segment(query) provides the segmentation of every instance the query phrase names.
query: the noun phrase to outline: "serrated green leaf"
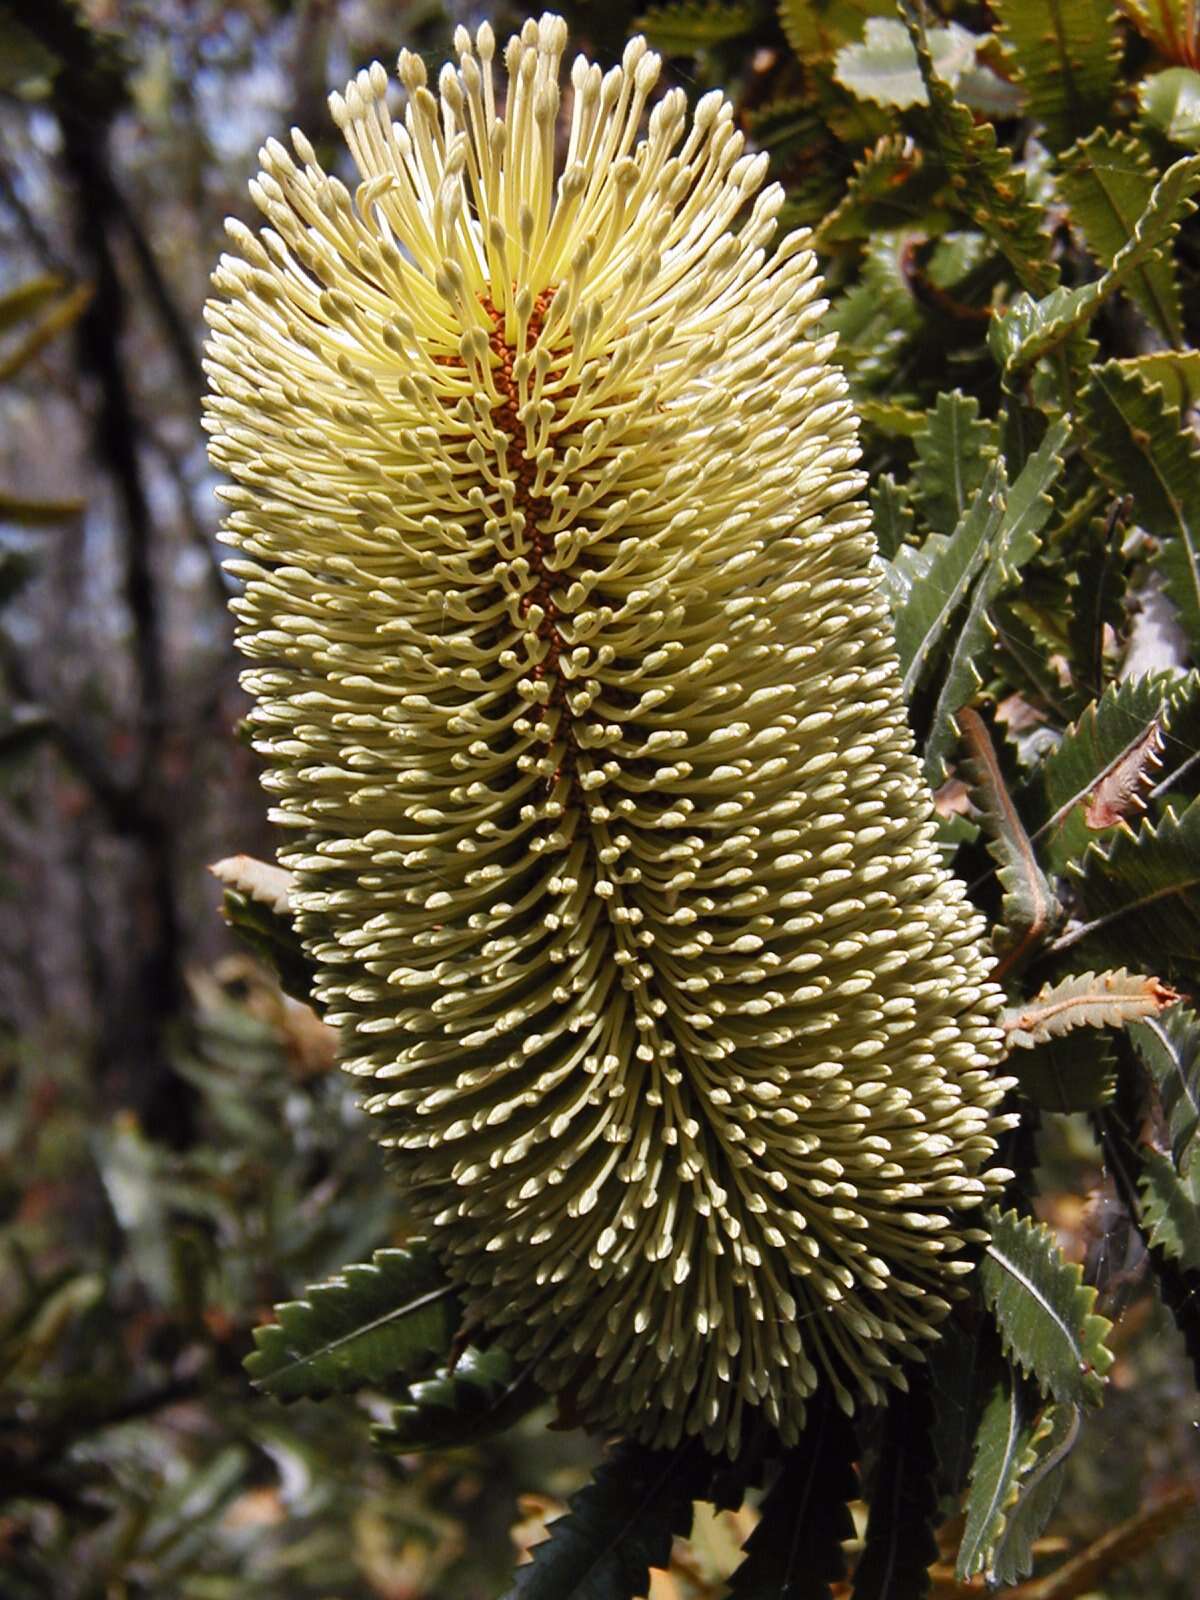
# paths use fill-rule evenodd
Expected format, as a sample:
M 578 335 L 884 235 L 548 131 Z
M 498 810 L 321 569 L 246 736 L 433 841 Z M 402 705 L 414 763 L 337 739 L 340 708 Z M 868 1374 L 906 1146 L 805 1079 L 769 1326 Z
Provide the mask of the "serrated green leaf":
M 872 484 L 869 494 L 875 534 L 881 555 L 889 561 L 899 548 L 906 543 L 914 528 L 914 514 L 905 491 L 898 486 L 891 474 L 883 474 Z
M 504 1431 L 544 1400 L 544 1394 L 525 1369 L 500 1345 L 483 1351 L 468 1346 L 451 1370 L 444 1366 L 431 1377 L 408 1385 L 407 1398 L 392 1409 L 390 1423 L 372 1428 L 372 1440 L 382 1447 L 400 1453 L 459 1448 Z
M 1148 1243 L 1189 1270 L 1200 1272 L 1200 1161 L 1191 1160 L 1185 1172 L 1180 1172 L 1169 1158 L 1152 1149 L 1141 1151 L 1141 1169 L 1139 1180 L 1143 1226 L 1148 1230 Z
M 1155 977 L 1131 974 L 1124 969 L 1097 974 L 1092 972 L 1074 975 L 1043 988 L 1036 997 L 1008 1009 L 1001 1018 L 1009 1047 L 1027 1050 L 1078 1028 L 1124 1027 L 1130 1023 L 1157 1015 L 1178 1000 L 1178 995 Z
M 1168 593 L 1179 609 L 1181 621 L 1196 655 L 1200 656 L 1200 456 L 1178 413 L 1167 405 L 1162 389 L 1148 386 L 1140 376 L 1109 362 L 1095 369 L 1082 398 L 1082 418 L 1087 434 L 1085 448 L 1102 476 L 1120 494 L 1133 494 L 1137 523 L 1162 543 L 1157 560 Z
M 1134 782 L 1144 789 L 1139 773 L 1149 770 L 1156 784 L 1168 778 L 1182 758 L 1168 737 L 1173 723 L 1200 713 L 1200 675 L 1192 673 L 1183 678 L 1166 672 L 1133 677 L 1109 686 L 1099 698 L 1089 705 L 1038 769 L 1033 788 L 1023 802 L 1039 824 L 1030 834 L 1047 868 L 1060 873 L 1096 839 L 1099 827 L 1088 825 L 1089 802 L 1098 789 L 1115 782 L 1127 788 Z M 1165 769 L 1160 755 L 1163 749 L 1169 752 Z M 1160 752 L 1151 762 L 1149 751 Z
M 952 536 L 931 534 L 919 551 L 908 545 L 899 550 L 892 570 L 901 587 L 899 602 L 893 609 L 896 640 L 905 697 L 910 699 L 950 641 L 951 629 L 986 563 L 1004 515 L 1002 464 L 993 461 Z
M 814 61 L 830 56 L 844 43 L 861 38 L 867 18 L 891 15 L 894 9 L 893 0 L 780 0 L 779 14 L 782 28 L 793 50 L 802 61 Z
M 927 231 L 938 231 L 948 222 L 949 212 L 935 204 L 946 175 L 937 162 L 928 158 L 911 138 L 897 133 L 883 136 L 858 162 L 846 183 L 844 197 L 816 229 L 814 243 L 819 250 L 900 228 L 920 226 Z
M 1039 1416 L 1031 1446 L 1033 1459 L 1018 1478 L 1015 1495 L 1007 1507 L 1004 1526 L 997 1538 L 987 1572 L 988 1584 L 1013 1585 L 1032 1571 L 1034 1558 L 1033 1546 L 1047 1525 L 1062 1491 L 1066 1461 L 1078 1437 L 1082 1421 L 1082 1410 L 1076 1405 L 1049 1404 Z
M 1111 268 L 1148 205 L 1157 178 L 1148 149 L 1131 134 L 1099 127 L 1094 133 L 1065 151 L 1058 166 L 1057 183 L 1070 209 L 1071 221 L 1081 230 L 1088 246 L 1104 268 Z M 1161 250 L 1151 256 L 1128 277 L 1126 291 L 1156 330 L 1172 345 L 1182 342 L 1182 317 L 1173 261 Z
M 1060 149 L 1110 116 L 1120 42 L 1116 14 L 1108 0 L 1056 0 L 1045 8 L 1025 0 L 994 0 L 993 6 L 1007 54 L 1028 97 L 1028 114 L 1041 125 L 1044 141 L 1050 149 Z
M 455 1295 L 434 1255 L 425 1245 L 415 1241 L 407 1248 L 376 1251 L 371 1262 L 349 1265 L 330 1280 L 307 1289 L 305 1299 L 275 1306 L 278 1322 L 254 1329 L 256 1348 L 244 1365 L 254 1384 L 279 1400 L 316 1398 L 366 1387 L 404 1384 L 430 1370 L 449 1349 L 461 1317 Z
M 1138 356 L 1122 358 L 1115 362 L 1120 371 L 1143 378 L 1147 386 L 1157 385 L 1162 388 L 1167 405 L 1184 413 L 1200 403 L 1200 350 L 1158 351 Z
M 1192 0 L 1121 0 L 1122 10 L 1141 36 L 1151 43 L 1159 54 L 1170 60 L 1179 61 L 1191 55 L 1200 41 L 1200 18 L 1196 17 Z
M 997 633 L 989 612 L 1002 594 L 1016 584 L 1021 571 L 1040 549 L 1040 533 L 1052 511 L 1048 490 L 1062 470 L 1061 452 L 1066 438 L 1066 424 L 1057 421 L 1047 432 L 1042 444 L 1027 460 L 1007 499 L 982 572 L 971 593 L 969 604 L 953 645 L 924 744 L 924 765 L 927 781 L 936 786 L 945 771 L 945 758 L 955 743 L 955 716 L 975 695 L 981 685 L 980 664 Z
M 651 7 L 632 24 L 632 31 L 643 34 L 655 49 L 672 56 L 693 55 L 743 36 L 754 27 L 757 16 L 754 6 L 746 0 L 676 0 L 676 3 Z
M 1063 912 L 1041 869 L 1010 794 L 994 746 L 981 717 L 974 710 L 963 707 L 957 717 L 967 751 L 963 766 L 971 784 L 971 794 L 987 836 L 988 850 L 998 865 L 997 877 L 1004 891 L 1001 925 L 996 934 L 996 947 L 1002 950 L 1031 949 L 1042 943 L 1060 922 Z
M 1194 972 L 1200 962 L 1200 800 L 1195 800 L 1180 815 L 1168 805 L 1157 824 L 1144 820 L 1135 832 L 1127 828 L 1117 832 L 1107 849 L 1093 842 L 1080 862 L 1071 863 L 1069 871 L 1078 881 L 1084 919 L 1055 942 L 1058 950 L 1080 944 L 1085 957 L 1096 960 L 1113 951 L 1118 959 L 1131 948 L 1154 948 L 1157 964 L 1168 971 Z
M 923 142 L 938 155 L 950 175 L 954 196 L 961 211 L 987 236 L 1012 267 L 1020 283 L 1031 295 L 1047 295 L 1058 282 L 1058 270 L 1051 258 L 1051 240 L 1042 209 L 1030 201 L 1025 173 L 1016 169 L 1011 151 L 998 147 L 994 128 L 987 121 L 978 123 L 970 108 L 955 98 L 952 88 L 936 74 L 929 52 L 923 20 L 913 0 L 899 0 L 915 49 L 929 101 L 927 111 L 909 114 L 918 120 L 927 135 Z
M 902 109 L 915 105 L 928 105 L 929 99 L 911 39 L 903 23 L 893 18 L 871 17 L 866 23 L 863 41 L 845 45 L 836 53 L 834 74 L 837 81 L 860 98 L 882 106 Z M 953 22 L 948 27 L 930 27 L 925 37 L 935 72 L 953 88 L 963 73 L 974 66 L 977 37 Z
M 1200 185 L 1200 156 L 1185 158 L 1171 166 L 1155 187 L 1130 236 L 1102 277 L 1077 288 L 1056 288 L 1038 300 L 1027 293 L 1015 297 L 1002 315 L 993 318 L 989 332 L 989 345 L 999 365 L 1010 374 L 1043 358 L 1084 329 L 1103 304 L 1173 240 L 1182 221 L 1196 208 L 1191 196 Z
M 924 429 L 914 437 L 916 457 L 909 489 L 928 526 L 936 532 L 948 535 L 953 534 L 997 455 L 999 439 L 995 422 L 980 420 L 978 400 L 957 390 L 938 395 L 933 411 L 928 414 Z
M 964 1530 L 957 1557 L 956 1576 L 962 1582 L 988 1569 L 1022 1476 L 1031 1469 L 1035 1461 L 1034 1439 L 1037 1426 L 1038 1402 L 1031 1386 L 1014 1370 L 1006 1364 L 985 1405 L 975 1439 Z
M 705 1498 L 714 1463 L 694 1438 L 674 1450 L 653 1450 L 628 1442 L 619 1446 L 597 1469 L 590 1483 L 570 1500 L 568 1513 L 549 1524 L 549 1539 L 533 1548 L 531 1563 L 519 1568 L 505 1600 L 633 1600 L 646 1592 L 650 1567 L 667 1567 L 673 1535 L 690 1531 L 694 1500 Z
M 1018 1080 L 1018 1092 L 1026 1099 L 1043 1110 L 1059 1113 L 1099 1110 L 1112 1100 L 1117 1087 L 1117 1062 L 1111 1039 L 1103 1034 L 1085 1034 L 1077 1037 L 1056 1038 L 1030 1049 L 1015 1052 L 1006 1060 L 1005 1069 Z
M 1200 147 L 1200 73 L 1193 68 L 1176 66 L 1146 77 L 1138 85 L 1139 104 L 1145 121 L 1172 142 L 1193 150 Z
M 889 1600 L 902 1595 L 907 1600 L 919 1600 L 929 1592 L 929 1566 L 937 1559 L 938 1547 L 932 1531 L 939 1500 L 936 1457 L 933 1440 L 934 1417 L 928 1373 L 914 1370 L 909 1377 L 910 1390 L 891 1395 L 887 1402 L 879 1461 L 871 1494 L 863 1552 L 853 1574 L 854 1600 Z
M 836 303 L 825 320 L 827 328 L 838 335 L 838 354 L 856 401 L 869 397 L 873 390 L 891 384 L 895 368 L 920 327 L 921 315 L 900 266 L 903 237 L 888 233 L 871 241 L 865 254 L 858 283 Z
M 746 1544 L 745 1558 L 729 1580 L 729 1600 L 830 1600 L 831 1583 L 842 1576 L 844 1565 L 841 1541 L 853 1537 L 854 1526 L 847 1505 L 858 1494 L 854 1463 L 857 1446 L 852 1429 L 826 1388 L 811 1402 L 801 1442 L 787 1453 L 776 1481 L 762 1502 L 760 1519 Z
M 1135 1025 L 1129 1031 L 1139 1058 L 1154 1080 L 1166 1119 L 1174 1164 L 1181 1170 L 1192 1162 L 1194 1155 L 1192 1145 L 1200 1125 L 1200 1017 L 1189 1006 L 1179 1005 L 1161 1018 Z
M 984 1299 L 994 1315 L 1006 1353 L 1049 1394 L 1064 1403 L 1097 1405 L 1103 1397 L 1103 1377 L 1113 1358 L 1104 1341 L 1111 1323 L 1093 1311 L 1097 1290 L 1083 1284 L 1081 1267 L 1066 1261 L 1050 1229 L 1030 1219 L 989 1207 L 983 1221 L 991 1235 L 978 1271 Z

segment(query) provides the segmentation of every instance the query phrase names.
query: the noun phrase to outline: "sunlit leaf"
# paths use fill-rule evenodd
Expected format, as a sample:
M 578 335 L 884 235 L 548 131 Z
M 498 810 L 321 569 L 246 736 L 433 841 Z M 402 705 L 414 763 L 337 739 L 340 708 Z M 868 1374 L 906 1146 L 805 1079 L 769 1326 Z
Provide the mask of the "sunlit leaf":
M 1172 142 L 1189 149 L 1200 147 L 1200 73 L 1192 67 L 1175 66 L 1145 77 L 1138 85 L 1139 104 L 1146 121 Z
M 863 42 L 844 45 L 836 55 L 835 77 L 846 88 L 863 99 L 896 109 L 928 104 L 928 94 L 912 43 L 903 23 L 891 18 L 872 17 L 866 23 Z M 950 87 L 956 85 L 962 73 L 974 65 L 977 37 L 953 22 L 947 27 L 929 27 L 926 38 L 934 70 Z
M 801 60 L 815 60 L 832 55 L 842 44 L 862 38 L 866 21 L 869 17 L 890 16 L 894 11 L 894 0 L 780 0 L 780 21 L 790 44 Z
M 1121 969 L 1098 974 L 1087 972 L 1044 987 L 1035 998 L 1008 1009 L 1002 1019 L 1010 1047 L 1029 1048 L 1080 1027 L 1117 1027 L 1158 1014 L 1179 1000 L 1178 994 L 1155 977 L 1138 976 Z

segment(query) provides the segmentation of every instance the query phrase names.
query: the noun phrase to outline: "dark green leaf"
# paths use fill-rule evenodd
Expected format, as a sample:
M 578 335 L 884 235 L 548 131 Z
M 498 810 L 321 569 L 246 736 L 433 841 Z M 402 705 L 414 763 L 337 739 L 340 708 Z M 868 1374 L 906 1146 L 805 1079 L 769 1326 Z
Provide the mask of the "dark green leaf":
M 704 50 L 740 37 L 752 29 L 756 16 L 755 8 L 744 0 L 678 0 L 674 4 L 652 7 L 634 22 L 633 31 L 643 33 L 653 47 L 667 55 L 679 56 L 694 55 Z
M 1111 1041 L 1103 1035 L 1086 1034 L 1075 1038 L 1055 1038 L 1030 1050 L 1015 1050 L 1005 1063 L 1005 1070 L 1018 1079 L 1019 1092 L 1032 1103 L 1047 1111 L 1065 1113 L 1098 1109 L 1110 1102 L 1116 1090 L 1117 1064 Z
M 1162 543 L 1158 558 L 1167 591 L 1177 606 L 1194 654 L 1200 655 L 1200 455 L 1178 412 L 1168 406 L 1161 388 L 1149 387 L 1141 376 L 1110 362 L 1096 369 L 1083 395 L 1082 417 L 1088 436 L 1085 447 L 1100 473 L 1119 494 L 1132 494 L 1137 523 Z
M 896 364 L 921 325 L 920 312 L 901 267 L 903 236 L 894 233 L 880 235 L 869 242 L 857 284 L 832 308 L 826 320 L 827 329 L 839 335 L 839 355 L 857 400 L 869 395 L 875 387 L 891 384 Z
M 933 1440 L 933 1411 L 927 1371 L 912 1369 L 909 1390 L 888 1397 L 880 1456 L 871 1496 L 863 1553 L 854 1572 L 853 1588 L 854 1600 L 892 1600 L 901 1595 L 907 1600 L 920 1600 L 929 1590 L 929 1568 L 939 1553 L 932 1529 L 939 1502 L 937 1463 Z
M 760 1519 L 746 1545 L 745 1559 L 730 1579 L 729 1600 L 829 1600 L 832 1582 L 841 1577 L 845 1566 L 840 1542 L 853 1537 L 854 1525 L 846 1504 L 858 1494 L 853 1462 L 857 1450 L 853 1431 L 828 1390 L 822 1389 L 809 1405 L 805 1429 L 799 1444 L 787 1453 L 778 1477 L 762 1503 Z
M 1093 134 L 1064 153 L 1058 171 L 1058 186 L 1070 209 L 1071 218 L 1104 268 L 1111 268 L 1148 205 L 1156 177 L 1148 149 L 1136 137 L 1119 131 L 1099 127 Z M 1173 263 L 1168 253 L 1161 251 L 1148 257 L 1129 277 L 1125 289 L 1157 331 L 1172 345 L 1182 341 L 1182 318 Z
M 996 1332 L 991 1323 L 983 1320 L 978 1327 L 968 1327 L 956 1317 L 948 1320 L 928 1357 L 934 1412 L 932 1436 L 938 1464 L 939 1484 L 942 1495 L 955 1504 L 968 1480 L 976 1435 L 985 1405 L 1005 1369 Z
M 276 1305 L 278 1322 L 253 1330 L 257 1349 L 245 1360 L 246 1369 L 256 1386 L 284 1401 L 405 1383 L 430 1369 L 448 1350 L 460 1320 L 458 1304 L 438 1262 L 427 1246 L 415 1241 L 407 1248 L 376 1251 L 371 1263 L 349 1265 L 329 1281 L 307 1289 L 307 1299 Z
M 1028 97 L 1028 114 L 1042 126 L 1044 141 L 1052 150 L 1064 147 L 1080 134 L 1098 126 L 1109 114 L 1114 90 L 1120 39 L 1115 11 L 1107 0 L 1057 0 L 1045 7 L 1022 0 L 993 0 L 993 8 L 1013 67 Z
M 373 1428 L 372 1437 L 379 1446 L 401 1453 L 457 1448 L 504 1431 L 542 1401 L 545 1396 L 524 1367 L 499 1345 L 484 1351 L 468 1346 L 451 1371 L 443 1366 L 433 1377 L 408 1385 L 408 1399 L 393 1408 L 390 1423 Z
M 1141 1151 L 1140 1185 L 1142 1221 L 1148 1232 L 1148 1243 L 1189 1270 L 1200 1272 L 1200 1160 L 1192 1159 L 1182 1173 L 1171 1160 L 1152 1148 Z
M 242 939 L 273 968 L 285 993 L 311 1005 L 315 971 L 294 928 L 290 904 L 291 874 L 277 866 L 240 854 L 214 863 L 209 869 L 226 887 L 222 909 L 226 920 Z
M 1174 1164 L 1181 1170 L 1191 1162 L 1192 1144 L 1200 1127 L 1200 1017 L 1188 1006 L 1178 1005 L 1161 1018 L 1136 1025 L 1128 1031 L 1138 1056 L 1151 1075 L 1157 1088 L 1166 1119 Z
M 1143 783 L 1140 773 L 1151 773 L 1155 782 L 1162 781 L 1162 766 L 1148 754 L 1156 747 L 1162 749 L 1173 718 L 1182 718 L 1188 708 L 1200 709 L 1200 675 L 1190 673 L 1185 679 L 1165 672 L 1130 678 L 1108 687 L 1084 712 L 1040 767 L 1028 802 L 1040 824 L 1030 835 L 1050 870 L 1063 872 L 1070 860 L 1080 858 L 1099 830 L 1086 822 L 1090 798 L 1101 785 Z M 1165 745 L 1169 752 L 1168 772 L 1180 759 L 1172 746 Z M 1092 812 L 1093 823 L 1101 820 Z
M 985 1224 L 991 1234 L 979 1271 L 983 1295 L 997 1322 L 1006 1353 L 1053 1398 L 1072 1404 L 1099 1404 L 1103 1394 L 1103 1377 L 1113 1359 L 1104 1341 L 1110 1322 L 1093 1312 L 1096 1289 L 1083 1284 L 1080 1266 L 1066 1261 L 1050 1229 L 1011 1210 L 1003 1215 L 993 1206 L 985 1214 Z
M 881 555 L 890 561 L 899 547 L 905 544 L 914 527 L 914 515 L 906 494 L 896 483 L 891 474 L 882 474 L 871 487 L 870 497 L 875 533 Z
M 569 1512 L 550 1524 L 548 1540 L 534 1547 L 532 1563 L 519 1568 L 505 1600 L 633 1600 L 647 1591 L 650 1568 L 667 1566 L 674 1534 L 686 1534 L 691 1527 L 694 1501 L 705 1496 L 714 1465 L 698 1441 L 692 1440 L 673 1450 L 652 1450 L 626 1441 L 599 1466 L 590 1483 L 571 1499 Z
M 920 226 L 937 231 L 948 219 L 948 214 L 935 207 L 935 198 L 945 181 L 945 172 L 906 135 L 888 134 L 860 159 L 846 184 L 845 196 L 816 230 L 815 244 L 824 250 L 834 245 L 905 227 Z
M 1056 950 L 1080 944 L 1087 960 L 1118 959 L 1132 948 L 1153 948 L 1160 971 L 1194 972 L 1200 960 L 1200 802 L 1193 801 L 1181 815 L 1168 805 L 1157 825 L 1144 820 L 1136 831 L 1119 829 L 1107 849 L 1093 842 L 1080 863 L 1071 863 L 1070 874 L 1078 880 L 1085 918 L 1056 941 Z

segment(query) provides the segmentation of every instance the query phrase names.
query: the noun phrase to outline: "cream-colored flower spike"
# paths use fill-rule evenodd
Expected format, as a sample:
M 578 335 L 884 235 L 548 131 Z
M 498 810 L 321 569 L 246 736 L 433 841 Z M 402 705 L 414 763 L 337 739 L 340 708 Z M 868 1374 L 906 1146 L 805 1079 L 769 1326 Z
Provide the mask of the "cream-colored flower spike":
M 253 194 L 268 223 L 258 236 L 234 222 L 209 305 L 212 459 L 237 485 L 223 492 L 244 596 L 235 603 L 256 725 L 319 990 L 419 1214 L 482 1327 L 509 1342 L 584 1418 L 661 1444 L 694 1434 L 730 1450 L 755 1409 L 793 1441 L 822 1374 L 845 1404 L 876 1398 L 937 1330 L 971 1235 L 961 1215 L 1007 1175 L 983 1171 L 1000 1125 L 998 998 L 962 886 L 941 868 L 906 720 L 857 462 L 856 423 L 826 335 L 813 256 L 798 233 L 768 251 L 783 198 L 713 92 L 690 114 L 678 88 L 649 105 L 660 63 L 639 37 L 607 75 L 580 57 L 560 88 L 565 23 L 547 15 L 510 41 L 499 77 L 486 24 L 430 92 L 420 60 L 400 55 L 405 120 L 392 122 L 383 67 L 363 71 L 331 105 L 362 178 L 353 194 L 320 168 L 304 135 L 266 146 Z

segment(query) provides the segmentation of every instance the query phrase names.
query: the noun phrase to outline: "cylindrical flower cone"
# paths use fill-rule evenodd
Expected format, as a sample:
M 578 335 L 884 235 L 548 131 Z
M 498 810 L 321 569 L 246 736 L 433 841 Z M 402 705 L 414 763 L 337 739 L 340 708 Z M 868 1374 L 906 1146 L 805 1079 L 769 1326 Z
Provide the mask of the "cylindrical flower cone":
M 679 89 L 653 99 L 660 61 L 636 38 L 607 75 L 580 57 L 560 86 L 566 25 L 547 15 L 510 42 L 498 73 L 491 30 L 459 34 L 435 96 L 415 55 L 400 55 L 404 121 L 392 121 L 386 72 L 375 64 L 331 102 L 361 178 L 353 193 L 320 168 L 304 135 L 266 146 L 252 192 L 267 221 L 259 235 L 235 223 L 209 308 L 212 459 L 235 483 L 225 491 L 252 712 L 318 991 L 422 1224 L 467 1298 L 473 1326 L 508 1342 L 582 1418 L 662 1444 L 696 1433 L 714 1450 L 734 1450 L 751 1411 L 794 1441 L 817 1382 L 874 1402 L 935 1333 L 965 1259 L 970 1209 L 1007 1175 L 993 1168 L 1001 1043 L 980 920 L 935 850 L 931 801 L 913 752 L 867 515 L 853 413 L 821 319 L 820 283 L 803 233 L 773 243 L 782 195 L 714 92 L 690 113 Z

